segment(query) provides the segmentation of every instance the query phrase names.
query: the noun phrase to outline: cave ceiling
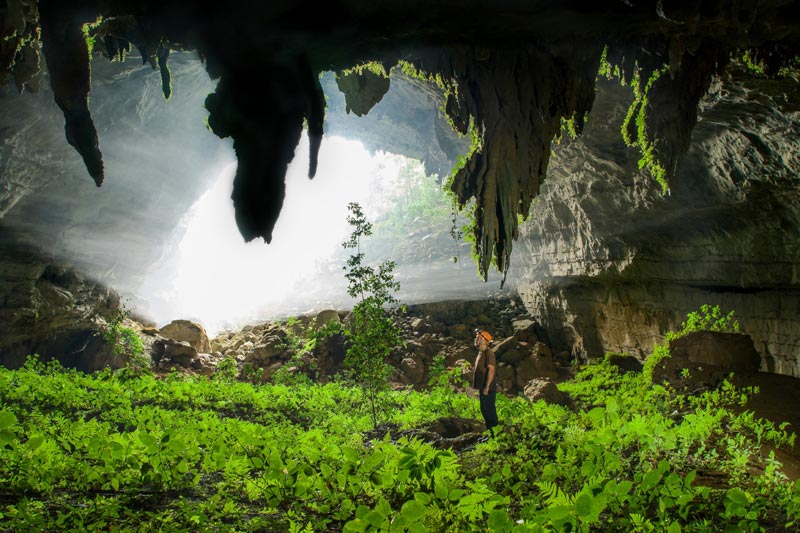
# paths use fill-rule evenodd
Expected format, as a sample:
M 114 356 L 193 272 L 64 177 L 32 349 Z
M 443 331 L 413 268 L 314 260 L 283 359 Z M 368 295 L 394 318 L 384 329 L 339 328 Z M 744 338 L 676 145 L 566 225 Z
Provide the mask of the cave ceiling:
M 436 85 L 445 95 L 444 110 L 453 128 L 471 140 L 471 151 L 457 164 L 451 187 L 461 205 L 473 205 L 475 244 L 484 277 L 492 264 L 505 273 L 521 216 L 525 218 L 547 172 L 553 141 L 565 131 L 579 135 L 594 101 L 598 72 L 632 86 L 636 96 L 619 140 L 639 148 L 643 166 L 667 189 L 689 145 L 699 103 L 715 75 L 745 55 L 768 76 L 779 75 L 783 67 L 795 65 L 800 39 L 800 2 L 783 0 L 679 1 L 664 0 L 550 1 L 459 1 L 393 2 L 380 0 L 229 2 L 6 0 L 0 8 L 0 82 L 35 91 L 46 69 L 55 101 L 64 116 L 66 141 L 82 156 L 88 175 L 100 187 L 106 178 L 99 138 L 88 105 L 93 54 L 119 60 L 134 46 L 161 76 L 164 97 L 171 96 L 170 51 L 195 50 L 203 60 L 208 74 L 219 83 L 206 100 L 209 126 L 219 138 L 231 137 L 238 162 L 232 197 L 239 229 L 246 241 L 261 237 L 268 243 L 285 198 L 285 174 L 304 128 L 310 140 L 309 178 L 315 174 L 327 107 L 319 75 L 326 71 L 338 72 L 337 85 L 348 95 L 347 110 L 366 115 L 389 87 L 381 72 L 400 64 L 407 75 Z M 368 69 L 349 70 L 368 63 Z

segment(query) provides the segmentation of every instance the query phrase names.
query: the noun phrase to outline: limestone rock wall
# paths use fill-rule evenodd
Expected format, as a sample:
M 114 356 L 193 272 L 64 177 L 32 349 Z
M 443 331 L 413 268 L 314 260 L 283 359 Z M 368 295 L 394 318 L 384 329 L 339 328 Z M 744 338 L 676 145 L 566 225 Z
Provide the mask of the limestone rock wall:
M 800 87 L 792 80 L 766 82 L 732 69 L 701 103 L 701 111 L 691 148 L 667 194 L 662 195 L 657 184 L 637 169 L 638 154 L 615 140 L 630 98 L 627 89 L 603 84 L 583 137 L 558 148 L 541 196 L 536 199 L 520 243 L 516 244 L 514 269 L 518 289 L 527 307 L 550 331 L 555 349 L 568 348 L 581 358 L 601 355 L 606 351 L 624 351 L 644 357 L 669 329 L 677 329 L 687 313 L 705 304 L 718 304 L 725 310 L 734 310 L 744 331 L 751 335 L 762 358 L 762 369 L 800 376 L 800 292 L 797 270 L 800 259 L 800 157 L 800 106 Z
M 59 359 L 63 364 L 87 371 L 97 370 L 106 366 L 118 367 L 124 365 L 123 361 L 112 352 L 102 337 L 102 325 L 115 314 L 120 304 L 119 296 L 114 292 L 84 276 L 30 250 L 23 252 L 23 246 L 12 246 L 5 242 L 0 245 L 0 350 L 0 364 L 9 368 L 21 367 L 29 354 L 38 354 L 42 360 Z

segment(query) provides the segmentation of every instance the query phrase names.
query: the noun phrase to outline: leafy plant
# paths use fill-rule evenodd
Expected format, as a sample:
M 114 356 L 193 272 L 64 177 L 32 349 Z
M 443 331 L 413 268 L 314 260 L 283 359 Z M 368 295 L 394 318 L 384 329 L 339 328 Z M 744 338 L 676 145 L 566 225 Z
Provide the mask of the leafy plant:
M 376 268 L 365 264 L 364 255 L 361 251 L 361 240 L 372 234 L 372 225 L 367 221 L 360 204 L 351 203 L 347 205 L 350 213 L 347 218 L 352 230 L 349 240 L 341 245 L 346 249 L 354 249 L 355 253 L 347 260 L 345 277 L 348 282 L 348 294 L 357 300 L 352 313 L 352 322 L 346 333 L 350 346 L 347 351 L 344 363 L 360 384 L 369 403 L 373 424 L 378 425 L 378 395 L 388 387 L 388 378 L 393 371 L 386 361 L 393 350 L 402 344 L 400 332 L 384 307 L 397 301 L 394 295 L 399 289 L 399 283 L 394 280 L 393 273 L 395 266 L 394 261 L 385 261 Z
M 232 383 L 237 378 L 237 367 L 235 358 L 229 355 L 227 356 L 217 363 L 215 370 L 212 376 L 213 379 L 226 383 Z
M 106 343 L 111 347 L 114 354 L 125 358 L 127 367 L 135 372 L 141 372 L 149 369 L 151 365 L 151 359 L 143 354 L 143 344 L 141 339 L 133 328 L 125 326 L 122 323 L 130 316 L 130 312 L 122 306 L 117 312 L 112 321 L 105 326 L 103 333 L 103 337 Z
M 681 323 L 681 328 L 677 333 L 669 332 L 666 336 L 668 340 L 679 337 L 691 332 L 704 331 L 738 333 L 740 330 L 740 325 L 734 318 L 734 310 L 724 315 L 718 304 L 712 307 L 711 305 L 703 304 L 699 311 L 690 312 L 685 321 Z

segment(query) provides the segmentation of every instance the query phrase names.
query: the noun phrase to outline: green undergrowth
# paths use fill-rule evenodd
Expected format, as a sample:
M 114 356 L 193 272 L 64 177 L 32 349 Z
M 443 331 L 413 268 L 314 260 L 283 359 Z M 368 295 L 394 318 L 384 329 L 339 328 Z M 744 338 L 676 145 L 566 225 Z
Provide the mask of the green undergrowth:
M 607 361 L 586 366 L 559 387 L 575 400 L 573 408 L 499 397 L 498 408 L 502 422 L 497 438 L 458 453 L 415 439 L 390 434 L 372 440 L 370 412 L 359 389 L 337 384 L 257 385 L 173 374 L 162 378 L 108 370 L 88 375 L 31 359 L 21 370 L 0 369 L 0 530 L 17 531 L 437 531 L 769 531 L 793 529 L 800 513 L 800 486 L 787 480 L 770 449 L 793 444 L 794 436 L 740 407 L 757 391 L 738 389 L 729 384 L 697 396 L 680 396 L 665 386 L 650 384 L 642 374 L 622 374 Z M 381 427 L 400 431 L 421 426 L 443 416 L 479 417 L 476 400 L 450 390 L 445 379 L 429 392 L 391 391 L 384 394 Z

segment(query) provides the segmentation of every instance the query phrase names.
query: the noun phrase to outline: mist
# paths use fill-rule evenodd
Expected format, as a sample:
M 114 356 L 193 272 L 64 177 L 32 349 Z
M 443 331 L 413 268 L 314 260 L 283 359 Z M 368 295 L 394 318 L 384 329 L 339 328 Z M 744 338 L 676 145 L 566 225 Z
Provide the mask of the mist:
M 396 276 L 402 286 L 397 299 L 408 304 L 448 299 L 476 299 L 501 292 L 498 274 L 485 283 L 479 279 L 465 239 L 451 239 L 450 201 L 443 193 L 427 189 L 438 184 L 436 175 L 426 175 L 421 162 L 379 150 L 379 146 L 399 146 L 426 159 L 426 166 L 444 173 L 448 164 L 434 137 L 435 103 L 425 95 L 408 100 L 409 84 L 400 78 L 367 117 L 356 117 L 345 112 L 344 98 L 330 75 L 324 78 L 329 106 L 316 179 L 307 179 L 308 143 L 304 137 L 288 170 L 285 202 L 269 245 L 259 239 L 246 244 L 236 228 L 231 193 L 236 161 L 230 139 L 219 139 L 203 125 L 208 115 L 202 103 L 215 86 L 194 54 L 177 53 L 170 59 L 175 89 L 170 101 L 162 99 L 160 75 L 134 56 L 122 63 L 94 62 L 90 105 L 104 155 L 107 179 L 99 190 L 88 176 L 80 156 L 65 142 L 62 116 L 48 91 L 16 99 L 6 127 L 17 132 L 20 154 L 32 153 L 42 170 L 31 193 L 15 196 L 3 205 L 7 240 L 13 237 L 120 293 L 127 308 L 161 326 L 175 319 L 192 319 L 204 325 L 210 334 L 264 320 L 319 311 L 327 308 L 350 309 L 354 302 L 347 296 L 343 268 L 350 251 L 340 247 L 350 233 L 346 220 L 348 202 L 359 202 L 377 233 L 363 242 L 367 262 L 397 261 Z M 425 209 L 439 209 L 439 218 L 411 215 L 412 192 L 425 188 L 429 195 Z M 409 101 L 416 105 L 413 124 L 400 123 Z M 43 117 L 37 130 L 24 127 L 30 114 Z M 338 131 L 348 139 L 329 134 Z M 397 208 L 407 208 L 401 218 Z
M 314 180 L 307 179 L 308 141 L 304 135 L 287 173 L 285 203 L 275 228 L 272 242 L 267 245 L 260 238 L 246 244 L 237 230 L 230 196 L 236 165 L 231 163 L 220 174 L 213 186 L 187 212 L 180 224 L 183 235 L 170 254 L 148 273 L 136 296 L 136 311 L 151 318 L 160 326 L 174 319 L 189 319 L 201 323 L 212 336 L 225 329 L 236 329 L 246 324 L 276 318 L 317 312 L 325 308 L 350 309 L 354 303 L 347 294 L 343 268 L 348 252 L 340 247 L 352 231 L 346 221 L 348 202 L 359 202 L 370 221 L 381 221 L 402 198 L 401 170 L 411 168 L 420 175 L 413 178 L 435 181 L 435 177 L 425 176 L 420 163 L 398 155 L 381 152 L 370 154 L 359 142 L 333 136 L 326 136 L 321 146 L 319 170 Z M 480 298 L 499 291 L 499 281 L 494 279 L 488 284 L 479 279 L 468 256 L 461 258 L 461 264 L 452 260 L 466 244 L 452 240 L 448 227 L 426 229 L 426 235 L 405 235 L 410 239 L 442 239 L 442 233 L 448 233 L 449 249 L 423 257 L 412 252 L 404 257 L 392 257 L 392 249 L 402 248 L 404 243 L 383 238 L 379 247 L 366 238 L 363 246 L 368 262 L 397 261 L 396 276 L 402 285 L 398 296 L 404 304 L 445 299 Z

